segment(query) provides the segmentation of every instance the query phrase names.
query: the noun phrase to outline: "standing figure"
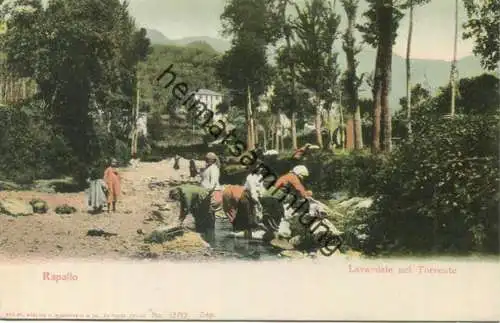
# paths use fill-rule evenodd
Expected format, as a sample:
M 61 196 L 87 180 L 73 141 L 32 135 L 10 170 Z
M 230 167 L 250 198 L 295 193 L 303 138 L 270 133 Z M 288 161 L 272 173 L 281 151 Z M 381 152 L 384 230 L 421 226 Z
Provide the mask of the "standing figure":
M 86 191 L 87 195 L 87 204 L 91 211 L 96 212 L 101 212 L 103 208 L 107 203 L 107 199 L 106 195 L 107 191 L 106 183 L 103 181 L 95 170 L 92 170 L 90 176 L 87 180 L 89 187 Z
M 297 161 L 301 160 L 306 156 L 309 151 L 309 147 L 312 145 L 309 143 L 308 143 L 303 146 L 295 151 L 292 157 L 292 159 Z
M 111 206 L 114 213 L 116 210 L 116 204 L 118 197 L 120 194 L 120 178 L 119 174 L 116 169 L 118 163 L 116 159 L 112 159 L 109 167 L 105 170 L 104 175 L 104 180 L 106 184 L 108 191 L 108 196 L 107 200 L 108 204 L 108 212 L 110 212 Z
M 193 178 L 197 176 L 198 174 L 198 170 L 196 166 L 195 162 L 192 158 L 189 163 L 189 165 L 190 177 Z
M 209 212 L 215 213 L 222 209 L 222 191 L 221 186 L 219 182 L 220 172 L 220 162 L 216 154 L 210 151 L 205 157 L 206 167 L 201 172 L 201 186 L 209 190 L 210 191 L 211 199 L 210 208 Z
M 179 162 L 179 161 L 181 157 L 177 155 L 174 158 L 174 164 L 173 168 L 176 170 L 179 170 L 180 169 Z

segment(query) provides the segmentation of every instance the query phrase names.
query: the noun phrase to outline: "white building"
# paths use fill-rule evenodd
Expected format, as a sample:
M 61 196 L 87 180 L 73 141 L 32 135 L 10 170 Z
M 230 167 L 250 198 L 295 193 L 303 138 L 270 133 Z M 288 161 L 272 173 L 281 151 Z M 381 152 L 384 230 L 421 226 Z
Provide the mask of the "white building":
M 217 113 L 216 108 L 223 100 L 223 95 L 220 93 L 211 90 L 205 89 L 199 89 L 199 90 L 195 92 L 194 99 L 205 104 L 206 104 L 207 108 L 211 110 L 215 115 Z

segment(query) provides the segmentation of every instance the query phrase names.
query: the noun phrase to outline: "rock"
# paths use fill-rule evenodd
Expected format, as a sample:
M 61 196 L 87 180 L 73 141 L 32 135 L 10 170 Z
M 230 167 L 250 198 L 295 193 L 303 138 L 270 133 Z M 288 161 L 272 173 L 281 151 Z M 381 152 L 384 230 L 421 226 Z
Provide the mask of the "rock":
M 33 214 L 33 209 L 31 205 L 20 200 L 12 199 L 5 199 L 0 201 L 0 213 L 1 213 L 12 216 L 22 216 L 29 215 Z
M 280 249 L 289 250 L 293 250 L 294 248 L 294 246 L 292 245 L 287 241 L 283 239 L 274 239 L 269 243 L 273 246 Z
M 159 227 L 152 232 L 145 240 L 146 242 L 153 243 L 163 243 L 163 242 L 171 240 L 176 237 L 184 234 L 185 230 L 186 229 L 182 227 L 177 225 L 170 225 L 166 226 L 163 226 Z
M 142 235 L 143 234 L 144 234 L 143 230 L 141 229 L 137 229 L 137 233 Z
M 294 250 L 285 250 L 280 253 L 280 254 L 285 257 L 289 258 L 298 259 L 304 258 L 305 256 L 302 252 Z
M 65 204 L 58 206 L 55 208 L 55 212 L 58 214 L 71 214 L 76 212 L 77 211 L 76 208 L 73 207 L 69 205 Z
M 102 236 L 108 238 L 106 237 L 114 236 L 118 236 L 116 235 L 118 234 L 114 233 L 107 232 L 102 229 L 91 229 L 87 231 L 87 236 Z
M 48 210 L 48 206 L 47 202 L 39 199 L 34 199 L 30 201 L 30 205 L 32 206 L 34 214 L 35 213 L 43 214 L 46 213 Z
M 161 211 L 155 210 L 154 209 L 151 213 L 151 218 L 154 220 L 163 222 L 164 220 L 164 216 Z
M 299 246 L 300 245 L 302 241 L 302 237 L 298 235 L 293 237 L 288 241 L 288 242 L 295 247 Z

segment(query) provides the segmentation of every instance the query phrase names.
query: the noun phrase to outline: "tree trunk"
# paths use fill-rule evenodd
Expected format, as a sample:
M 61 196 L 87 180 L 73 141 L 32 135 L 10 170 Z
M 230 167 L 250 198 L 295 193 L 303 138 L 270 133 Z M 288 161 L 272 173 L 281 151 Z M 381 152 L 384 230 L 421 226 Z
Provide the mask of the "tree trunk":
M 285 136 L 284 137 L 285 133 L 285 129 L 282 125 L 281 130 L 280 141 L 280 145 L 282 150 L 285 150 L 284 140 Z
M 382 73 L 381 86 L 381 96 L 380 100 L 383 119 L 383 152 L 390 152 L 392 148 L 392 131 L 391 116 L 388 97 L 389 96 L 391 75 L 392 55 L 392 48 L 393 46 L 391 37 L 392 31 L 393 0 L 386 1 L 386 5 L 380 7 L 381 13 L 379 22 L 380 24 L 380 45 L 382 51 L 381 58 L 382 65 L 381 69 Z
M 291 119 L 291 128 L 292 144 L 292 148 L 293 150 L 297 150 L 298 148 L 297 138 L 296 123 L 296 112 L 292 112 Z
M 137 123 L 139 116 L 140 93 L 139 85 L 139 81 L 137 78 L 136 91 L 136 104 L 134 108 L 133 107 L 132 120 L 132 127 L 131 154 L 134 159 L 137 157 L 137 145 L 138 139 L 137 141 L 138 134 Z
M 363 149 L 363 141 L 362 128 L 362 124 L 359 104 L 357 104 L 355 110 L 353 121 L 354 128 L 355 148 L 356 150 L 360 150 Z
M 253 132 L 252 117 L 251 95 L 251 93 L 250 86 L 247 86 L 247 148 L 248 150 L 252 150 L 255 148 L 254 143 L 254 141 L 255 137 Z
M 411 111 L 412 107 L 411 102 L 411 63 L 410 58 L 412 37 L 413 31 L 413 18 L 414 14 L 413 0 L 410 0 L 409 5 L 410 5 L 409 12 L 409 26 L 407 43 L 406 58 L 406 95 L 407 101 L 406 105 L 407 111 L 407 126 L 408 136 L 410 139 L 412 134 L 411 119 Z
M 27 98 L 27 87 L 26 85 L 27 79 L 23 79 L 22 82 L 22 96 L 23 100 Z
M 316 137 L 317 143 L 320 148 L 323 148 L 323 143 L 321 131 L 321 112 L 319 103 L 318 102 L 316 106 L 315 125 Z
M 281 126 L 281 122 L 280 113 L 279 111 L 276 117 L 275 130 L 275 136 L 276 134 L 275 141 L 275 150 L 279 152 L 280 150 L 280 144 Z
M 381 90 L 380 77 L 381 79 L 380 73 L 381 65 L 380 61 L 381 51 L 378 47 L 377 52 L 375 74 L 373 88 L 373 114 L 372 137 L 372 145 L 371 149 L 372 153 L 378 153 L 380 150 L 380 133 L 381 111 L 381 97 L 382 93 Z
M 273 122 L 271 125 L 270 133 L 270 137 L 271 141 L 270 144 L 271 150 L 274 146 L 275 148 L 275 127 Z
M 267 149 L 268 142 L 267 141 L 267 133 L 266 129 L 264 129 L 263 134 L 263 150 L 266 151 Z
M 254 117 L 253 119 L 252 117 L 253 129 L 255 136 L 255 145 L 258 145 L 259 143 L 259 133 L 258 124 L 256 118 Z
M 453 59 L 452 63 L 450 76 L 451 90 L 451 100 L 450 115 L 453 116 L 455 115 L 455 111 L 456 89 L 456 74 L 457 52 L 458 29 L 458 0 L 455 0 L 455 19 L 454 42 Z

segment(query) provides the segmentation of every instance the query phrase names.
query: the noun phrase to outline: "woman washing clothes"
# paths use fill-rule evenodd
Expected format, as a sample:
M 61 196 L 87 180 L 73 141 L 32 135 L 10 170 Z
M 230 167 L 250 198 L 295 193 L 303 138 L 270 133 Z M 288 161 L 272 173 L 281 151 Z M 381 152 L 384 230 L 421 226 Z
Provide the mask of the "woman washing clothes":
M 289 208 L 291 213 L 294 210 L 290 210 L 299 206 L 298 200 L 306 199 L 312 196 L 312 191 L 306 190 L 302 182 L 305 178 L 309 176 L 309 171 L 304 165 L 297 165 L 289 173 L 282 175 L 266 193 L 266 196 L 262 200 L 263 207 L 266 212 L 267 218 L 280 221 L 279 228 L 279 234 L 286 237 L 290 234 L 289 224 L 286 219 L 285 214 L 285 208 Z
M 246 237 L 251 238 L 252 230 L 257 229 L 262 221 L 262 206 L 259 199 L 264 195 L 265 191 L 263 180 L 263 174 L 264 170 L 258 166 L 254 166 L 246 178 L 244 186 L 244 190 L 239 203 L 238 207 L 236 220 L 234 222 L 235 231 L 246 230 Z

